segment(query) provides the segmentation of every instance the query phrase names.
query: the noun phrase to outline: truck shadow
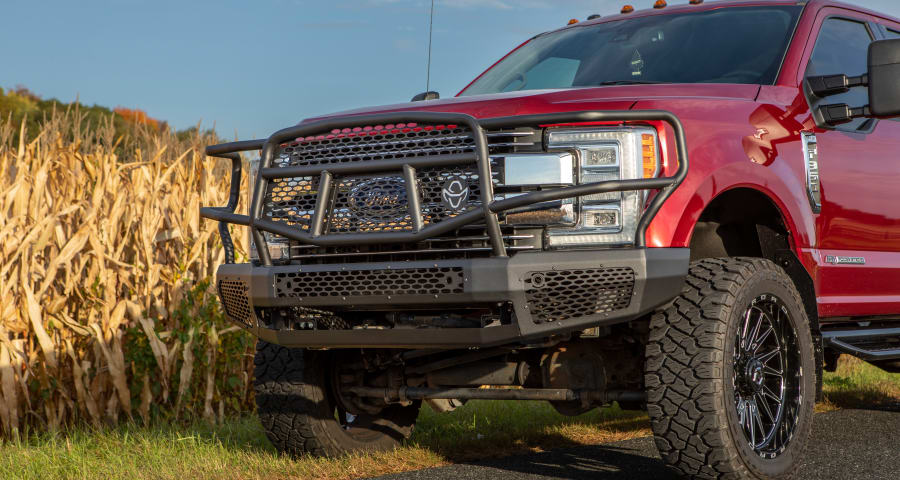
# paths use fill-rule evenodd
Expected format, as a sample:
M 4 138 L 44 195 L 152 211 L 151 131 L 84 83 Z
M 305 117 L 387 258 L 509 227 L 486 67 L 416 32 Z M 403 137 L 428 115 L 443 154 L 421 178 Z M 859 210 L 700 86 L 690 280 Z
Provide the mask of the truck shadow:
M 484 469 L 502 470 L 504 478 L 516 478 L 516 474 L 521 474 L 523 478 L 546 478 L 576 480 L 593 479 L 661 480 L 677 478 L 656 455 L 652 441 L 646 438 L 623 442 L 615 445 L 595 445 L 574 447 L 538 453 L 474 462 L 467 464 Z M 469 478 L 462 475 L 455 477 L 452 467 L 441 472 L 441 478 L 447 480 Z

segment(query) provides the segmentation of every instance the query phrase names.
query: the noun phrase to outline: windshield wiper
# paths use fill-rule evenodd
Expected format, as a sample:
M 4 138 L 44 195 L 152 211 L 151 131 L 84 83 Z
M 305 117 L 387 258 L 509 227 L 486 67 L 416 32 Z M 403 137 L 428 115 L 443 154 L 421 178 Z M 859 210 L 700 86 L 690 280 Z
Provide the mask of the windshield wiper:
M 666 82 L 651 81 L 633 80 L 615 80 L 611 81 L 604 81 L 599 84 L 603 86 L 616 85 L 629 85 L 652 84 L 661 84 Z

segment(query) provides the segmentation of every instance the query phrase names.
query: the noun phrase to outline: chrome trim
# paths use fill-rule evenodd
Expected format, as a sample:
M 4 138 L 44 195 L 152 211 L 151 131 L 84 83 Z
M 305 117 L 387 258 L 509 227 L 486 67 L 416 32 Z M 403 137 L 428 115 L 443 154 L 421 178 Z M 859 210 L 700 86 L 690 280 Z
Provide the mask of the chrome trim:
M 553 184 L 558 185 L 571 185 L 575 183 L 575 156 L 568 152 L 559 153 L 531 154 L 517 154 L 495 155 L 490 158 L 499 161 L 502 157 L 504 177 L 501 181 L 501 185 L 505 187 L 512 186 L 525 186 Z
M 525 137 L 529 136 L 534 135 L 534 131 L 525 132 L 521 131 L 513 131 L 509 132 L 490 132 L 486 133 L 487 138 L 508 137 Z
M 489 143 L 489 147 L 493 148 L 498 147 L 507 147 L 528 146 L 532 146 L 537 144 L 537 142 L 508 142 L 504 143 Z
M 866 258 L 858 256 L 854 257 L 848 256 L 840 256 L 826 255 L 825 262 L 834 265 L 866 265 Z
M 801 135 L 803 146 L 804 167 L 806 176 L 807 194 L 811 208 L 814 213 L 821 213 L 821 186 L 818 162 L 818 151 L 817 140 L 815 134 L 810 132 L 803 132 Z

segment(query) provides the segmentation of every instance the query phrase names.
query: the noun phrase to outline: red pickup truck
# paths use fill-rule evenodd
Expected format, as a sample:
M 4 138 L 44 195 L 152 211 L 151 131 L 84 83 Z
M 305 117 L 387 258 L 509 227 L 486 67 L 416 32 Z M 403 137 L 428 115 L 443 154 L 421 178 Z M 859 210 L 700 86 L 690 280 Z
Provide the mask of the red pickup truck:
M 900 21 L 850 5 L 824 0 L 691 1 L 689 5 L 656 8 L 580 22 L 530 39 L 486 71 L 454 98 L 441 100 L 431 91 L 409 103 L 351 111 L 307 120 L 264 139 L 209 146 L 208 155 L 233 160 L 230 204 L 201 211 L 218 222 L 228 262 L 219 268 L 216 282 L 226 315 L 259 337 L 255 379 L 258 413 L 272 443 L 284 452 L 332 455 L 355 450 L 392 448 L 410 434 L 423 401 L 443 412 L 472 399 L 547 400 L 563 414 L 575 415 L 614 402 L 627 409 L 647 408 L 661 458 L 683 475 L 699 478 L 787 478 L 793 473 L 807 443 L 823 370 L 833 368 L 840 353 L 855 355 L 887 370 L 900 371 L 900 121 Z M 228 224 L 247 225 L 255 250 L 246 263 L 237 263 Z M 238 213 L 243 151 L 260 151 L 252 166 L 246 216 Z

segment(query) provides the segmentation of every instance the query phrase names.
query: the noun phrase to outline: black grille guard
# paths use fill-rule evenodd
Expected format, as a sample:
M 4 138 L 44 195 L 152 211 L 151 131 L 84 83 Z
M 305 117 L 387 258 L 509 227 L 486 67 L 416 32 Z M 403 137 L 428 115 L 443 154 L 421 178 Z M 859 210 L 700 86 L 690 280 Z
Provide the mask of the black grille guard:
M 658 110 L 635 111 L 587 111 L 503 117 L 479 120 L 467 114 L 428 112 L 402 112 L 334 118 L 295 126 L 278 131 L 267 139 L 234 142 L 210 146 L 206 149 L 207 156 L 230 159 L 232 166 L 229 200 L 227 206 L 200 208 L 201 217 L 218 221 L 227 263 L 235 263 L 234 247 L 227 224 L 249 226 L 262 266 L 272 265 L 263 230 L 303 243 L 321 246 L 397 243 L 413 243 L 453 231 L 469 224 L 484 220 L 494 256 L 507 257 L 497 213 L 537 203 L 610 192 L 641 190 L 659 190 L 645 209 L 637 226 L 635 247 L 646 247 L 646 230 L 663 204 L 686 177 L 688 170 L 688 155 L 683 124 L 672 112 Z M 604 181 L 540 191 L 502 200 L 484 201 L 481 208 L 469 211 L 436 224 L 424 225 L 415 183 L 415 168 L 477 163 L 480 187 L 484 199 L 494 198 L 486 130 L 529 126 L 599 122 L 638 122 L 643 121 L 663 121 L 674 129 L 678 168 L 673 176 L 660 178 Z M 412 158 L 361 161 L 348 164 L 297 166 L 273 168 L 272 164 L 277 148 L 285 142 L 335 129 L 370 124 L 394 124 L 399 123 L 439 123 L 466 126 L 473 134 L 475 150 L 469 153 L 435 155 Z M 403 170 L 409 203 L 409 212 L 415 229 L 411 232 L 368 232 L 345 234 L 322 234 L 322 228 L 334 174 L 378 173 Z M 310 230 L 305 232 L 262 218 L 264 197 L 269 180 L 301 176 L 319 176 L 319 188 Z M 262 150 L 259 173 L 252 197 L 248 216 L 235 213 L 239 198 L 242 169 L 240 151 Z

